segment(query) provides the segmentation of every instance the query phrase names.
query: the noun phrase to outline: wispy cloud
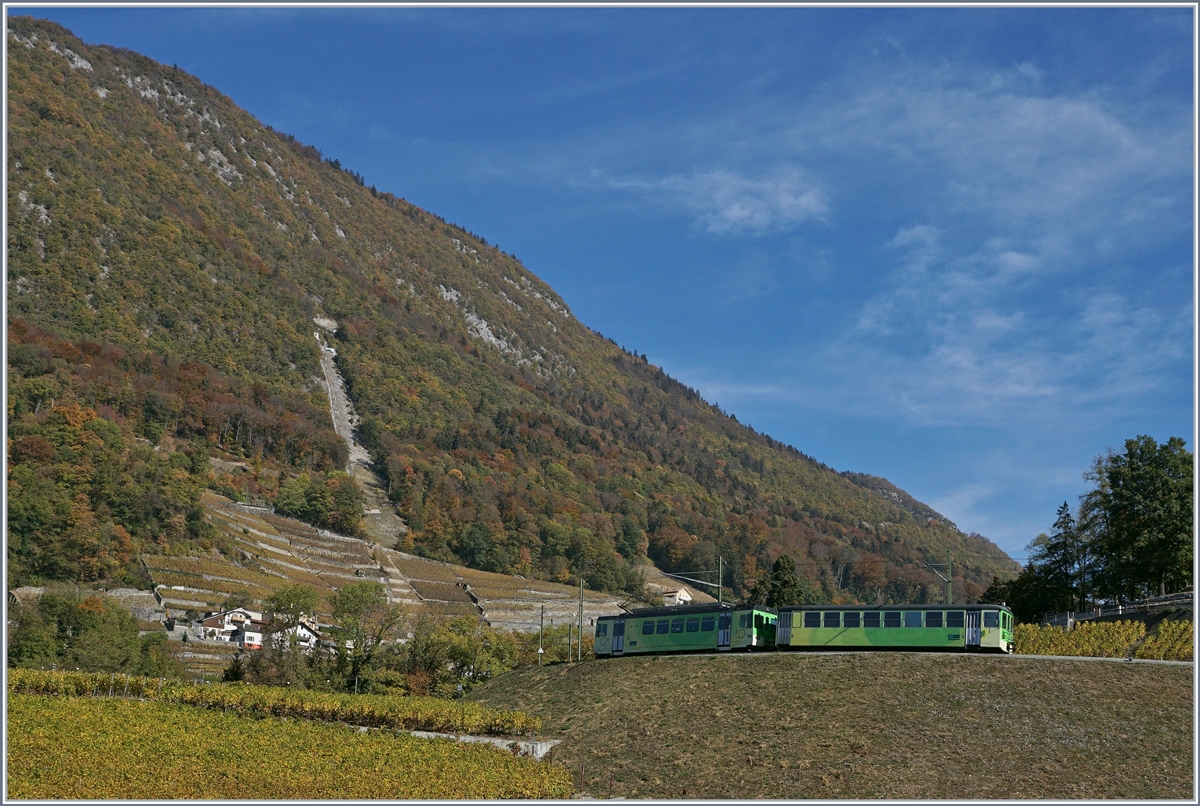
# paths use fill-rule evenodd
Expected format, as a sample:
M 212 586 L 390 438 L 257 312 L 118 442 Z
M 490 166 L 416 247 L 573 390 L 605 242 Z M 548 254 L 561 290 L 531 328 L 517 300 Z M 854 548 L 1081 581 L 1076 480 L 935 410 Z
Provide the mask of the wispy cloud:
M 742 233 L 759 234 L 790 230 L 809 220 L 823 218 L 830 212 L 825 193 L 797 167 L 788 165 L 754 176 L 723 168 L 696 172 L 653 180 L 610 180 L 609 188 L 642 192 L 656 199 L 684 207 L 692 212 L 699 224 L 710 233 Z
M 787 167 L 765 176 L 751 178 L 724 169 L 694 174 L 688 177 L 669 177 L 660 183 L 662 188 L 679 196 L 697 215 L 708 231 L 719 233 L 734 231 L 762 232 L 792 228 L 807 220 L 824 216 L 829 210 L 823 193 L 802 175 L 797 168 Z
M 830 83 L 823 93 L 827 100 L 791 128 L 788 139 L 805 147 L 834 152 L 863 168 L 868 163 L 920 182 L 919 195 L 971 215 L 986 214 L 993 226 L 1047 228 L 1057 225 L 1087 231 L 1111 218 L 1144 221 L 1167 200 L 1159 187 L 1164 180 L 1187 182 L 1191 143 L 1191 110 L 1185 107 L 1148 109 L 1100 92 L 1049 92 L 1036 65 L 1024 63 L 1007 70 L 985 70 L 966 65 L 898 68 L 881 80 L 850 73 Z M 1174 200 L 1174 213 L 1183 220 L 1191 215 Z

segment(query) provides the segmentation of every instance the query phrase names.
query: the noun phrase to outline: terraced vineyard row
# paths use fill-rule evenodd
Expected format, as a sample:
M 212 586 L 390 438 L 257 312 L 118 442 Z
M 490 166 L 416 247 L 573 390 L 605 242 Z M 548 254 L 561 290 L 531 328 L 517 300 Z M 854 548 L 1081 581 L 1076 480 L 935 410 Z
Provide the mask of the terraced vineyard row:
M 247 595 L 259 602 L 286 584 L 306 584 L 319 591 L 321 612 L 329 613 L 331 596 L 344 585 L 366 578 L 384 583 L 391 601 L 414 611 L 423 610 L 444 615 L 481 615 L 495 626 L 535 630 L 544 604 L 548 625 L 578 618 L 578 591 L 568 586 L 464 568 L 421 558 L 352 538 L 332 534 L 287 518 L 246 508 L 214 493 L 206 493 L 203 501 L 208 519 L 231 538 L 239 554 L 234 558 L 220 556 L 186 557 L 146 555 L 142 558 L 166 605 L 173 610 L 218 608 L 232 595 Z M 585 620 L 620 611 L 619 601 L 611 595 L 585 591 Z

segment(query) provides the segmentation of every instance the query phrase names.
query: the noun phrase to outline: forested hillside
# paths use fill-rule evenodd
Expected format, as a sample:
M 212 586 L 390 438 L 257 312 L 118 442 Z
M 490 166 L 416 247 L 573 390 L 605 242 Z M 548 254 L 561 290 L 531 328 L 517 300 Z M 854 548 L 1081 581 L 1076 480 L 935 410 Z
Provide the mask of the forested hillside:
M 733 592 L 746 592 L 781 552 L 791 554 L 819 599 L 910 602 L 941 597 L 942 585 L 923 565 L 953 557 L 957 596 L 977 597 L 993 576 L 1012 577 L 1017 566 L 986 538 L 966 534 L 883 479 L 835 470 L 736 421 L 664 372 L 577 321 L 563 300 L 516 259 L 478 237 L 375 187 L 320 152 L 262 124 L 201 80 L 128 51 L 85 45 L 54 24 L 22 17 L 9 19 L 8 101 L 9 583 L 137 577 L 132 559 L 144 551 L 222 550 L 197 513 L 202 488 L 273 501 L 286 479 L 308 472 L 318 510 L 344 531 L 354 531 L 356 516 L 336 509 L 347 453 L 332 430 L 319 361 L 321 339 L 328 339 L 362 422 L 358 431 L 409 531 L 402 549 L 487 570 L 564 580 L 581 575 L 593 588 L 636 590 L 645 557 L 668 570 L 710 569 L 724 556 Z M 245 472 L 221 473 L 209 457 L 245 464 Z

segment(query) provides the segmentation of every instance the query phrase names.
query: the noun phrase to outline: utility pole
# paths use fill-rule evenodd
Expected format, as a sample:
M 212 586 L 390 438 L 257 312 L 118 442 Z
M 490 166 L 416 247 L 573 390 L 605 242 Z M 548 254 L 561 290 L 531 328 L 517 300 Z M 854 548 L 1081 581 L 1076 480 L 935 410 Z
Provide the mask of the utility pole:
M 947 574 L 948 578 L 946 581 L 946 601 L 947 605 L 952 605 L 952 578 L 953 578 L 951 553 L 948 550 Z
M 539 666 L 541 666 L 543 662 L 544 651 L 543 644 L 544 622 L 544 612 L 545 608 L 543 603 L 541 606 L 541 610 L 539 632 L 539 645 L 538 654 Z
M 718 582 L 718 599 L 719 605 L 723 604 L 723 557 L 719 557 Z
M 579 617 L 578 648 L 578 660 L 582 662 L 582 641 L 584 629 L 583 621 L 584 613 L 584 581 L 581 574 L 580 579 Z
M 568 645 L 567 662 L 569 663 L 572 658 L 573 645 L 572 636 L 573 625 L 568 621 Z

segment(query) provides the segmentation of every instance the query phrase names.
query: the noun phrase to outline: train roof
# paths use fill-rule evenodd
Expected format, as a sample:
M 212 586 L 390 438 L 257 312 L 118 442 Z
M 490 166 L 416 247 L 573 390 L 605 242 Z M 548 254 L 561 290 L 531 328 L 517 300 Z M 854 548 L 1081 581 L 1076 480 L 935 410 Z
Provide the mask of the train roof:
M 668 616 L 697 615 L 744 609 L 755 609 L 775 614 L 776 610 L 765 606 L 752 604 L 735 605 L 712 602 L 686 605 L 639 608 L 625 614 L 599 617 L 606 620 L 626 618 L 639 618 Z
M 814 611 L 835 610 L 839 611 L 854 610 L 867 611 L 902 610 L 913 611 L 936 610 L 1002 610 L 1012 612 L 1005 603 L 977 603 L 973 604 L 897 604 L 875 605 L 850 604 L 842 605 L 814 605 L 784 606 L 779 608 L 778 612 L 791 611 Z

